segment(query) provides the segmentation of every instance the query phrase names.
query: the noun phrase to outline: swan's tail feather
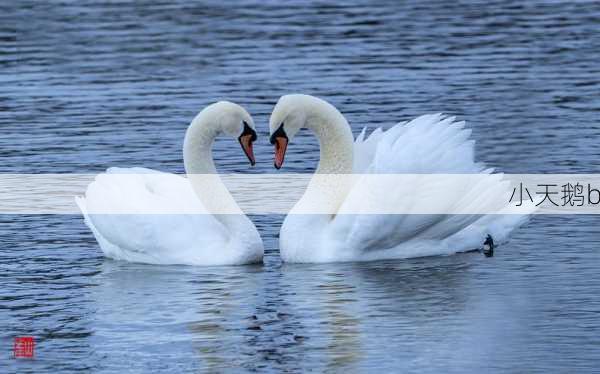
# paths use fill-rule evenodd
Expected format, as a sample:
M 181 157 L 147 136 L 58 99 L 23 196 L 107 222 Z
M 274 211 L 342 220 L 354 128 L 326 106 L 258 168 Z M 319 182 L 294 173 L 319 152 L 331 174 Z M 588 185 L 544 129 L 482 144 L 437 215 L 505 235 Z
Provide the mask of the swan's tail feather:
M 91 231 L 99 245 L 104 255 L 107 257 L 115 259 L 122 259 L 122 256 L 119 254 L 122 252 L 119 248 L 108 241 L 98 230 L 91 219 L 87 205 L 87 200 L 85 196 L 75 196 L 75 201 L 79 208 L 84 218 L 84 222 Z
M 84 221 L 89 228 L 91 223 L 91 221 L 90 223 L 87 209 L 86 200 L 84 196 L 75 196 L 75 201 L 81 212 L 84 218 Z

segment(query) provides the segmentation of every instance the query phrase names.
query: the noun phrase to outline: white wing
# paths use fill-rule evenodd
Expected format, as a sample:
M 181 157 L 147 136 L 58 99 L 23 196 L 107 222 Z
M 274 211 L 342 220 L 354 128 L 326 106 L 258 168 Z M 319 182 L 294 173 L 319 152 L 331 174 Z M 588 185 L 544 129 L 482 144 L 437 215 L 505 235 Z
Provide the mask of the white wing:
M 413 175 L 414 182 L 401 185 L 382 186 L 378 193 L 394 204 L 402 204 L 407 209 L 418 212 L 418 203 L 436 204 L 442 211 L 467 211 L 471 203 L 483 205 L 495 200 L 490 197 L 505 193 L 509 186 L 508 182 L 503 182 L 501 174 L 492 174 L 493 169 L 485 169 L 483 164 L 474 162 L 474 141 L 470 140 L 471 130 L 464 129 L 465 122 L 455 122 L 455 117 L 445 117 L 439 114 L 421 116 L 407 123 L 400 123 L 386 131 L 377 129 L 365 140 L 365 129 L 358 137 L 355 143 L 354 173 L 401 174 L 488 174 L 491 178 L 484 178 L 485 183 L 467 184 L 465 178 L 448 178 L 443 182 L 423 187 L 419 175 Z M 522 216 L 506 217 L 502 215 L 485 216 L 470 214 L 451 215 L 437 214 L 379 215 L 349 215 L 339 214 L 330 225 L 331 232 L 339 237 L 343 236 L 348 247 L 366 251 L 391 249 L 403 243 L 420 240 L 438 242 L 451 239 L 456 251 L 475 249 L 484 241 L 487 233 L 503 238 L 523 220 Z M 349 208 L 360 206 L 364 201 L 364 192 L 355 185 L 344 202 L 340 210 L 357 211 Z

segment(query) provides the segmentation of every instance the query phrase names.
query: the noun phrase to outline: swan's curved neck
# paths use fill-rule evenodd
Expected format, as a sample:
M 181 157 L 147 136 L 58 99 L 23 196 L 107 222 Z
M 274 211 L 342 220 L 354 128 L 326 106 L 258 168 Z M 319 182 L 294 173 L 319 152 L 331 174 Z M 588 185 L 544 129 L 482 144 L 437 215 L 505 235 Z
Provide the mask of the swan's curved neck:
M 225 224 L 230 221 L 226 218 L 232 214 L 244 214 L 241 210 L 218 175 L 212 156 L 212 147 L 215 139 L 220 132 L 218 114 L 208 108 L 198 114 L 187 129 L 184 141 L 183 151 L 185 170 L 196 195 L 207 209 L 209 213 L 218 214 L 217 218 Z
M 319 141 L 320 147 L 320 161 L 316 173 L 321 174 L 348 174 L 352 173 L 353 158 L 353 137 L 350 126 L 345 118 L 335 107 L 328 103 L 319 99 L 313 98 L 307 105 L 307 112 L 306 127 L 312 130 L 315 134 Z
M 320 159 L 318 167 L 302 198 L 297 204 L 294 209 L 309 211 L 337 211 L 343 202 L 349 191 L 350 187 L 349 180 L 338 174 L 351 174 L 353 165 L 353 137 L 350 126 L 344 117 L 334 106 L 317 98 L 307 97 L 305 102 L 306 118 L 305 126 L 314 132 L 320 143 Z
M 218 126 L 216 119 L 210 120 L 214 117 L 203 111 L 196 116 L 187 129 L 184 140 L 183 151 L 185 171 L 188 175 L 193 174 L 215 174 L 216 170 L 212 156 L 212 146 L 216 137 L 219 133 Z

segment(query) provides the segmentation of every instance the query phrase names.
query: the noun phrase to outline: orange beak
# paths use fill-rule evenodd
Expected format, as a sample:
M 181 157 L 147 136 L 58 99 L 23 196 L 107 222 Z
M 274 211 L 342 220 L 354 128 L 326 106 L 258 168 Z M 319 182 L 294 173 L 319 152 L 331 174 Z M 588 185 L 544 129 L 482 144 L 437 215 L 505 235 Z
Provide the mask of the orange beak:
M 283 122 L 278 129 L 271 135 L 270 142 L 275 146 L 274 167 L 279 170 L 283 164 L 288 143 L 288 138 L 283 128 Z
M 280 169 L 283 165 L 286 151 L 288 142 L 288 138 L 277 137 L 275 140 L 275 148 L 274 165 L 276 169 Z
M 244 124 L 244 129 L 242 134 L 237 138 L 243 150 L 250 162 L 253 167 L 255 164 L 255 157 L 253 151 L 253 141 L 255 141 L 257 137 L 256 132 L 251 128 L 249 126 L 245 121 Z

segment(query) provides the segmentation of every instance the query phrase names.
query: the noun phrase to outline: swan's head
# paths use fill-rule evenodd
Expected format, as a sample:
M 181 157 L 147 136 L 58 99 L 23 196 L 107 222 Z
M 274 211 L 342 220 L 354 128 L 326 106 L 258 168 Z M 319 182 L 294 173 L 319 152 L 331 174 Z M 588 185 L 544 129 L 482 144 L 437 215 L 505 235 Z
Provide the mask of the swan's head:
M 227 101 L 220 101 L 206 108 L 213 116 L 214 124 L 218 130 L 228 136 L 236 138 L 239 142 L 244 152 L 250 161 L 251 165 L 255 165 L 255 159 L 253 151 L 253 143 L 257 138 L 254 121 L 248 112 L 244 108 L 237 104 Z
M 288 142 L 290 142 L 300 129 L 306 126 L 308 101 L 315 99 L 307 95 L 296 94 L 281 96 L 274 108 L 270 117 L 270 141 L 275 147 L 275 153 L 274 166 L 279 170 L 283 164 Z

